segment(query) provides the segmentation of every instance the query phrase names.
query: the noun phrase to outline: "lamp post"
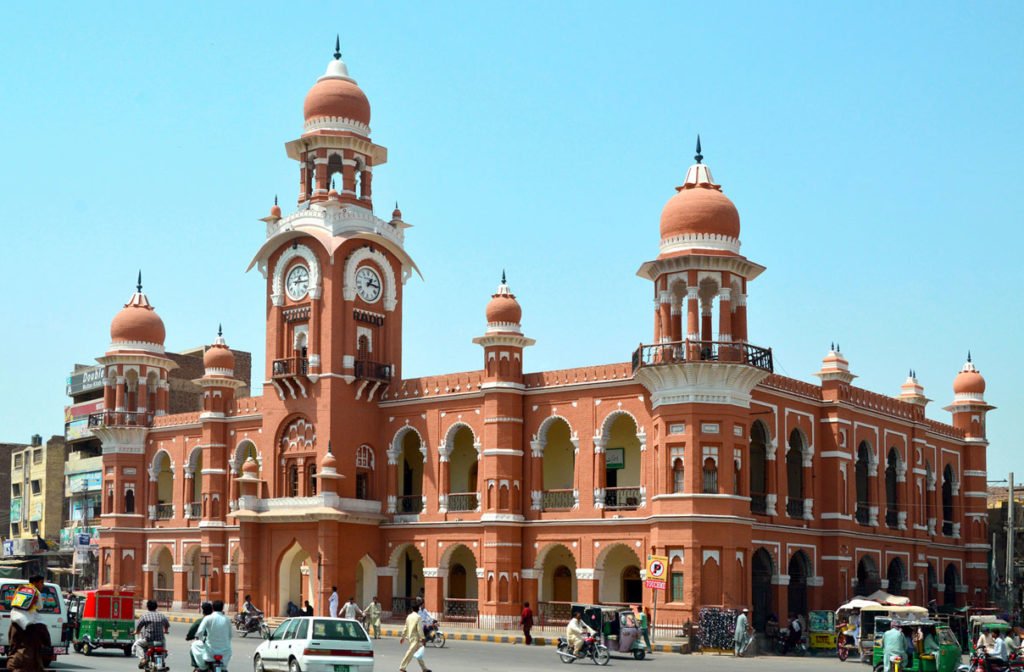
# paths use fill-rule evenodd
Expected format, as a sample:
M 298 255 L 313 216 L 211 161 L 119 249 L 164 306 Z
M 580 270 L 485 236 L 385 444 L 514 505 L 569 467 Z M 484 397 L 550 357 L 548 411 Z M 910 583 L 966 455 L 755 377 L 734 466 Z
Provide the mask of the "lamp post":
M 205 553 L 201 555 L 201 566 L 202 588 L 204 599 L 209 600 L 209 579 L 211 559 L 210 555 Z

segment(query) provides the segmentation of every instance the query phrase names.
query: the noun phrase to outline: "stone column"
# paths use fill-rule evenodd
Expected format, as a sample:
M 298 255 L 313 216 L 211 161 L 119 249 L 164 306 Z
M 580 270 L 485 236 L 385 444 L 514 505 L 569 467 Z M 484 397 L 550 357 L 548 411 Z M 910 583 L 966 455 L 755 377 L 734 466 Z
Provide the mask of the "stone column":
M 661 291 L 659 295 L 659 305 L 661 332 L 659 342 L 666 342 L 672 340 L 671 296 L 668 291 Z
M 733 340 L 732 329 L 731 290 L 727 287 L 720 290 L 719 305 L 719 332 L 718 339 L 723 342 L 728 343 Z M 719 358 L 724 361 L 735 361 L 733 349 L 726 346 L 719 346 Z
M 698 287 L 688 287 L 687 292 L 687 330 L 686 339 L 691 342 L 687 356 L 687 360 L 695 360 L 699 359 L 699 346 L 695 342 L 700 340 L 699 328 L 700 322 Z
M 172 610 L 177 611 L 182 611 L 187 603 L 188 593 L 188 567 L 185 565 L 172 565 L 173 577 L 173 586 L 174 592 L 172 606 Z
M 746 343 L 748 339 L 747 326 L 747 309 L 746 305 L 747 295 L 741 292 L 734 298 L 733 333 L 733 341 Z
M 707 342 L 714 340 L 712 320 L 712 299 L 701 300 L 701 321 L 700 340 Z

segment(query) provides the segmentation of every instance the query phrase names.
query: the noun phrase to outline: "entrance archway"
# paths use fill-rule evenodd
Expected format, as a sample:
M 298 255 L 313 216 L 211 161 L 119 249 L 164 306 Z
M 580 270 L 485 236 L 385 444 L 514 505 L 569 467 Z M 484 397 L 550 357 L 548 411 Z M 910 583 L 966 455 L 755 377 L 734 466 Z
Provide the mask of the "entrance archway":
M 407 613 L 409 603 L 417 597 L 424 596 L 424 564 L 422 555 L 416 546 L 412 544 L 405 544 L 397 549 L 392 556 L 391 566 L 395 571 L 393 587 L 393 600 L 392 611 L 396 614 Z
M 810 575 L 810 563 L 804 551 L 797 551 L 790 560 L 788 569 L 789 573 L 788 600 L 789 610 L 794 613 L 806 615 L 808 611 L 807 594 L 807 580 Z
M 537 559 L 536 567 L 541 570 L 541 579 L 538 591 L 539 602 L 538 606 L 539 614 L 549 623 L 566 623 L 570 617 L 571 604 L 577 599 L 577 581 L 576 576 L 577 562 L 571 550 L 563 544 L 550 544 L 542 549 Z
M 376 565 L 368 555 L 364 555 L 358 564 L 356 570 L 356 585 L 355 596 L 359 605 L 364 606 L 370 603 L 375 595 L 377 595 L 377 569 Z
M 445 597 L 454 600 L 476 600 L 478 595 L 477 584 L 477 565 L 475 556 L 469 548 L 462 544 L 458 544 L 446 550 L 442 557 L 441 567 L 448 569 L 448 577 Z
M 869 595 L 880 589 L 880 577 L 878 568 L 871 556 L 863 556 L 858 564 L 857 571 L 857 591 L 858 595 L 865 596 Z
M 280 614 L 285 614 L 289 601 L 301 607 L 303 599 L 308 599 L 312 602 L 311 586 L 309 584 L 309 566 L 310 556 L 296 540 L 282 555 L 278 567 L 278 596 L 277 605 Z
M 906 573 L 903 563 L 899 558 L 895 558 L 889 564 L 887 571 L 887 592 L 893 595 L 902 595 L 903 588 L 903 584 L 906 580 Z
M 634 604 L 642 602 L 642 583 L 640 577 L 640 569 L 641 563 L 636 553 L 626 544 L 619 543 L 608 546 L 599 554 L 594 567 L 602 572 L 599 584 L 599 600 L 603 603 L 620 603 Z
M 763 547 L 754 553 L 752 560 L 752 596 L 753 626 L 756 631 L 763 632 L 769 617 L 772 613 L 772 586 L 771 581 L 774 570 L 771 556 Z

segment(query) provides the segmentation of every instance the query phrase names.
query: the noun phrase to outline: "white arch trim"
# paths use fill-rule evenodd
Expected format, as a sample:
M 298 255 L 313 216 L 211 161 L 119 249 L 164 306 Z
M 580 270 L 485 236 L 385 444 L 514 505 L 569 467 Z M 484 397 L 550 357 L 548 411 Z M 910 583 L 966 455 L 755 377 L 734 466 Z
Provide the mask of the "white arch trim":
M 570 546 L 564 543 L 558 542 L 550 542 L 541 549 L 537 556 L 533 567 L 538 570 L 543 570 L 547 555 L 554 549 L 560 546 L 566 549 L 572 558 L 575 566 L 578 568 L 579 564 L 576 554 Z
M 281 306 L 284 302 L 284 273 L 291 261 L 297 258 L 302 258 L 308 265 L 310 274 L 309 283 L 309 291 L 312 298 L 319 298 L 321 291 L 321 277 L 320 266 L 315 254 L 306 246 L 301 244 L 286 249 L 277 262 L 273 275 L 271 300 L 274 306 Z
M 550 430 L 556 423 L 561 422 L 565 423 L 569 430 L 570 440 L 574 447 L 574 452 L 578 452 L 579 442 L 578 434 L 573 428 L 571 423 L 563 416 L 554 414 L 544 419 L 538 429 L 535 439 L 538 445 L 538 453 L 542 453 L 546 447 L 548 440 L 548 434 Z
M 171 565 L 175 564 L 174 546 L 173 542 L 167 543 L 160 542 L 162 543 L 154 543 L 149 546 L 149 564 L 154 567 L 158 566 L 160 553 L 166 549 L 171 559 Z
M 600 550 L 595 560 L 594 566 L 595 570 L 604 570 L 608 556 L 617 548 L 624 548 L 631 553 L 637 562 L 637 565 L 643 568 L 643 564 L 633 547 L 623 542 L 614 542 L 616 543 L 607 544 Z
M 201 457 L 203 448 L 200 446 L 195 446 L 189 453 L 189 454 L 184 467 L 186 477 L 190 477 L 195 473 L 199 458 Z
M 422 552 L 416 543 L 410 542 L 409 542 L 398 545 L 392 552 L 389 558 L 389 568 L 397 568 L 399 558 L 404 551 L 411 548 L 420 557 L 421 561 L 425 563 Z
M 643 452 L 646 448 L 646 433 L 643 427 L 632 413 L 622 408 L 611 411 L 602 421 L 600 431 L 594 440 L 595 446 L 595 452 L 603 452 L 608 440 L 608 434 L 612 425 L 619 416 L 628 416 L 633 422 L 635 427 L 636 435 L 640 442 L 640 448 Z
M 463 428 L 468 429 L 472 437 L 474 447 L 479 454 L 480 448 L 480 443 L 473 428 L 468 424 L 462 421 L 457 421 L 451 425 L 447 431 L 442 445 L 439 450 L 444 457 L 450 456 L 454 448 L 454 441 L 457 433 Z
M 380 251 L 369 246 L 358 248 L 346 259 L 343 280 L 343 298 L 347 301 L 354 301 L 356 297 L 356 285 L 355 276 L 360 264 L 365 261 L 372 261 L 384 275 L 383 302 L 385 311 L 392 312 L 397 304 L 397 292 L 394 272 L 386 256 Z
M 150 479 L 153 482 L 157 481 L 160 471 L 159 465 L 161 461 L 161 455 L 166 456 L 168 461 L 170 472 L 173 478 L 175 470 L 175 464 L 169 453 L 166 449 L 161 448 L 155 453 L 148 470 Z
M 465 543 L 457 542 L 448 545 L 448 546 L 442 553 L 439 559 L 438 566 L 439 568 L 450 569 L 450 565 L 451 559 L 454 554 L 460 547 L 465 548 L 473 558 L 474 564 L 474 568 L 479 566 L 479 562 L 473 549 Z
M 244 462 L 244 456 L 247 445 L 252 445 L 256 454 L 256 460 L 261 469 L 262 467 L 262 456 L 258 448 L 252 439 L 245 438 L 240 441 L 234 449 L 232 458 L 230 462 L 230 466 L 233 474 L 238 475 Z
M 388 464 L 396 464 L 403 448 L 402 444 L 406 435 L 411 431 L 415 433 L 419 439 L 420 443 L 420 451 L 423 456 L 423 463 L 427 462 L 428 447 L 423 435 L 413 425 L 405 425 L 396 432 L 391 442 L 390 447 L 387 452 L 388 460 Z

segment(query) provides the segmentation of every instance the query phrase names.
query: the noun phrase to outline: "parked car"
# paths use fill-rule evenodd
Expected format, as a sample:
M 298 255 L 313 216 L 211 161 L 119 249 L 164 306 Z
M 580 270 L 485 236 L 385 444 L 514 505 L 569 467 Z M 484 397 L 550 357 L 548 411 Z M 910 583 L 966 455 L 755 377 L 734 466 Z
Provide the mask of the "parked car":
M 39 614 L 40 621 L 47 626 L 53 648 L 53 661 L 60 655 L 67 655 L 71 632 L 65 627 L 68 621 L 68 610 L 59 586 L 52 583 L 45 583 L 41 595 Z M 6 659 L 7 655 L 6 648 L 8 644 L 7 638 L 10 627 L 11 598 L 18 587 L 27 583 L 24 579 L 2 578 L 0 582 L 0 658 Z
M 359 621 L 350 619 L 317 617 L 296 617 L 285 620 L 257 649 L 254 655 L 254 672 L 372 672 L 374 660 L 373 643 Z

